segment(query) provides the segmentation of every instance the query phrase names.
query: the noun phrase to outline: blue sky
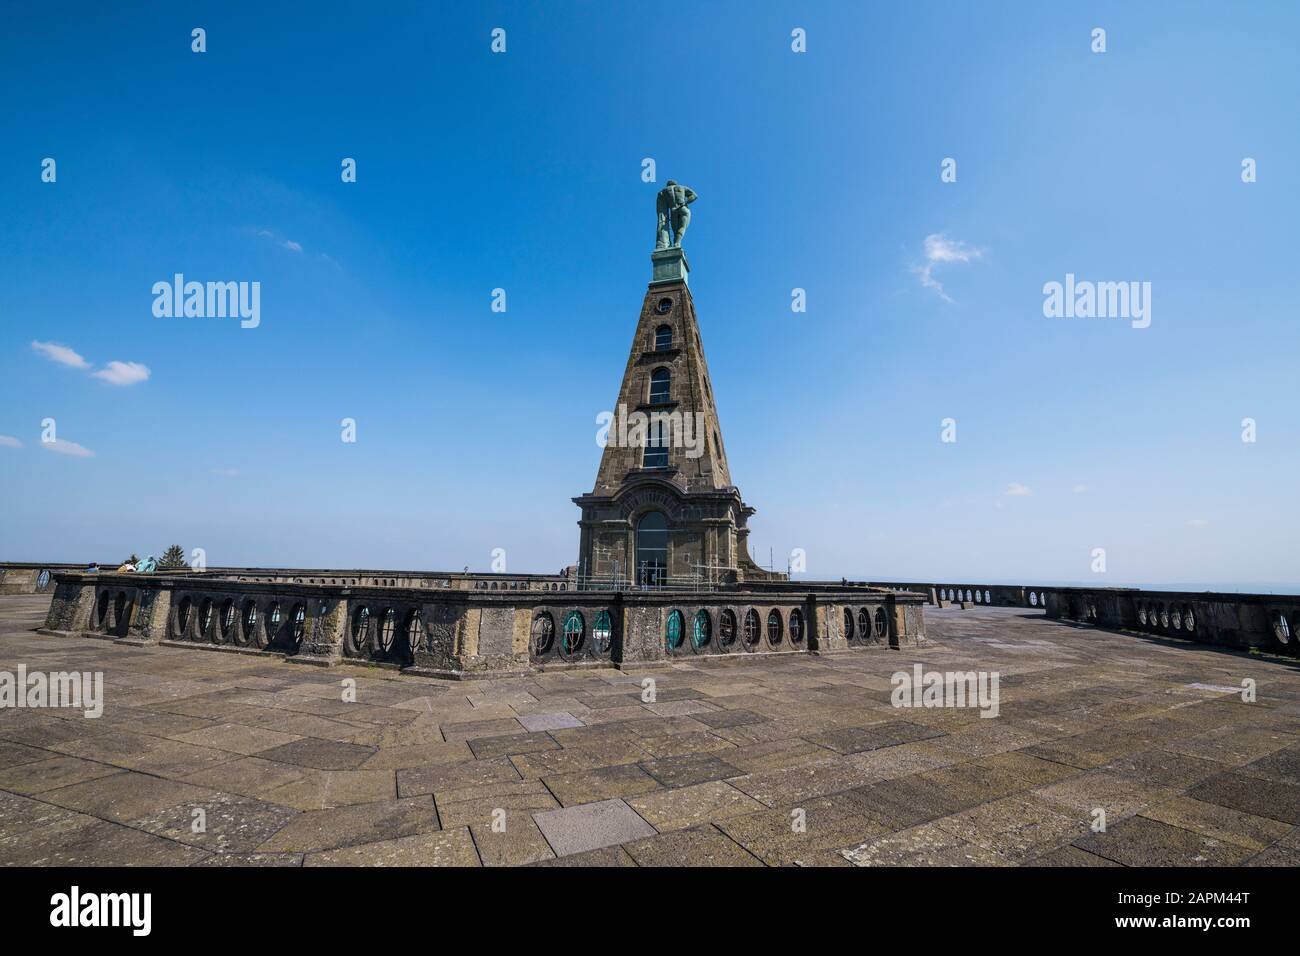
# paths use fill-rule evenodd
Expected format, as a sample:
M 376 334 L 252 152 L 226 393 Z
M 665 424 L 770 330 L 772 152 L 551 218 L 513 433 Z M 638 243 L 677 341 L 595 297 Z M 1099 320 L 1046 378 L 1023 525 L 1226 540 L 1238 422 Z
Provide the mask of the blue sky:
M 650 268 L 656 190 L 671 176 L 700 193 L 686 249 L 733 478 L 757 512 L 751 538 L 761 564 L 804 548 L 810 577 L 942 580 L 1296 586 L 1300 392 L 1295 303 L 1300 16 L 1292 4 L 777 3 L 313 4 L 311 15 L 252 4 L 90 6 L 54 19 L 33 7 L 10 8 L 0 40 L 0 436 L 0 496 L 0 558 L 75 561 L 203 546 L 212 564 L 481 569 L 504 547 L 510 571 L 553 571 L 577 558 L 576 495 L 590 490 L 599 459 L 594 418 L 613 404 Z M 192 279 L 261 282 L 261 323 L 153 316 L 151 286 L 179 272 Z M 1152 283 L 1152 323 L 1043 317 L 1043 284 L 1065 278 Z M 64 455 L 41 444 L 42 419 L 93 456 Z M 57 361 L 31 343 L 59 343 L 83 358 L 86 368 Z M 357 159 L 357 183 L 340 182 L 341 158 Z M 191 28 L 207 29 L 207 53 L 191 53 Z M 807 289 L 807 313 L 790 311 L 792 288 Z M 957 419 L 957 442 L 940 442 L 940 421 Z M 655 158 L 659 183 L 641 181 L 642 158 Z M 342 418 L 357 420 L 357 443 L 340 441 Z M 944 157 L 957 159 L 957 182 L 939 181 Z M 1258 182 L 1241 182 L 1242 158 L 1257 160 Z M 1090 572 L 1095 547 L 1107 549 L 1107 574 Z M 41 182 L 42 158 L 57 160 L 57 183 Z M 507 52 L 489 51 L 494 27 L 506 29 Z M 1092 28 L 1106 29 L 1106 53 L 1091 52 Z M 791 51 L 793 28 L 807 30 L 807 53 Z M 1244 417 L 1257 420 L 1258 441 L 1241 441 Z M 496 287 L 507 291 L 507 312 L 490 311 Z M 929 267 L 926 249 L 957 253 Z

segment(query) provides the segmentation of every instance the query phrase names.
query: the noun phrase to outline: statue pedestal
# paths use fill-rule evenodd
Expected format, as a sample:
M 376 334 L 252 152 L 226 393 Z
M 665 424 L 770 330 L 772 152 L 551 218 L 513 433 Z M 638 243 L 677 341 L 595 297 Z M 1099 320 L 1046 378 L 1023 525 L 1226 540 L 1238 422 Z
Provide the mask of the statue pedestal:
M 664 249 L 656 249 L 651 255 L 653 270 L 650 286 L 678 283 L 687 284 L 690 267 L 681 247 L 672 247 Z

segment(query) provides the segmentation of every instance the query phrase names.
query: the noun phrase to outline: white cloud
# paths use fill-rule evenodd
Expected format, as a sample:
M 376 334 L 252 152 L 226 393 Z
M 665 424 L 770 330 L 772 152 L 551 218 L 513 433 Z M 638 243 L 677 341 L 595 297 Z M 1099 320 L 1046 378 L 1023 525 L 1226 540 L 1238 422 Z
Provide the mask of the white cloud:
M 148 380 L 151 373 L 149 368 L 141 363 L 131 362 L 109 361 L 105 367 L 93 373 L 93 376 L 112 385 L 127 386 Z
M 1003 493 L 1004 496 L 1017 497 L 1025 497 L 1033 495 L 1031 491 L 1027 486 L 1017 482 L 1010 482 Z
M 1193 528 L 1202 528 L 1206 527 L 1211 523 L 1206 519 L 1192 519 L 1186 522 L 1187 526 Z
M 21 448 L 23 443 L 15 437 L 6 435 L 0 435 L 0 447 Z
M 42 441 L 42 447 L 54 452 L 74 457 L 88 458 L 94 456 L 94 452 L 77 443 L 57 439 L 53 441 Z
M 297 253 L 302 253 L 303 249 L 302 245 L 295 241 L 287 239 L 282 239 L 270 230 L 263 229 L 258 231 L 257 235 L 261 237 L 268 238 L 272 240 L 281 247 Z
M 1077 484 L 1072 488 L 1072 492 L 1076 494 L 1084 493 L 1088 491 L 1089 487 L 1085 484 Z
M 57 343 L 33 341 L 31 345 L 32 349 L 52 361 L 72 368 L 83 369 L 89 368 L 90 364 L 79 354 L 70 348 Z
M 968 245 L 960 240 L 951 240 L 942 234 L 931 234 L 924 239 L 925 261 L 922 265 L 912 267 L 912 271 L 917 274 L 923 287 L 934 290 L 944 302 L 954 302 L 944 291 L 943 285 L 933 275 L 935 267 L 940 264 L 957 263 L 967 263 L 982 256 L 983 251 Z

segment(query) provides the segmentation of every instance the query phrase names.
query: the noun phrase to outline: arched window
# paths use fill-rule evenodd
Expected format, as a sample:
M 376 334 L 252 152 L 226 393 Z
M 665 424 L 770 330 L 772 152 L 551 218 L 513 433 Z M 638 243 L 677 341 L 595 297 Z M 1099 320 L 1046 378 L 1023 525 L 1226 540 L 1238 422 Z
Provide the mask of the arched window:
M 209 598 L 205 598 L 201 605 L 198 636 L 202 639 L 208 639 L 213 615 L 213 601 Z
M 877 607 L 875 614 L 875 633 L 876 637 L 884 637 L 888 629 L 888 621 L 886 612 L 883 607 Z
M 655 370 L 651 375 L 650 384 L 649 400 L 650 404 L 665 403 L 669 401 L 671 374 L 669 369 L 662 367 Z
M 854 636 L 854 615 L 852 609 L 846 607 L 844 610 L 844 628 L 846 640 L 852 640 Z
M 655 351 L 663 351 L 671 349 L 673 344 L 673 333 L 670 325 L 665 324 L 660 326 L 656 329 L 655 336 Z
M 391 651 L 393 646 L 396 632 L 396 611 L 392 608 L 387 608 L 384 614 L 379 631 L 379 642 L 383 652 Z
M 859 626 L 859 636 L 861 640 L 868 640 L 872 634 L 870 613 L 868 609 L 862 608 L 859 612 L 858 618 Z
M 636 582 L 642 585 L 659 586 L 665 583 L 668 564 L 667 550 L 668 538 L 668 526 L 666 517 L 659 511 L 651 511 L 644 514 L 637 523 L 636 536 Z
M 652 419 L 647 425 L 647 436 L 643 456 L 643 468 L 666 468 L 669 464 L 668 456 L 669 440 L 670 436 L 665 423 L 662 419 Z
M 758 643 L 760 635 L 760 622 L 758 614 L 755 610 L 751 609 L 746 612 L 744 619 L 744 642 L 751 647 Z
M 221 619 L 221 636 L 223 641 L 232 640 L 236 634 L 238 612 L 233 599 L 227 599 L 222 606 Z
M 791 642 L 795 644 L 801 643 L 803 639 L 803 616 L 801 611 L 797 609 L 793 609 L 790 613 L 789 630 Z
M 682 613 L 678 610 L 673 610 L 668 617 L 666 627 L 666 643 L 669 651 L 674 651 L 681 646 L 683 639 L 684 622 Z
M 295 606 L 292 613 L 292 637 L 295 642 L 301 642 L 305 634 L 305 606 L 300 603 Z

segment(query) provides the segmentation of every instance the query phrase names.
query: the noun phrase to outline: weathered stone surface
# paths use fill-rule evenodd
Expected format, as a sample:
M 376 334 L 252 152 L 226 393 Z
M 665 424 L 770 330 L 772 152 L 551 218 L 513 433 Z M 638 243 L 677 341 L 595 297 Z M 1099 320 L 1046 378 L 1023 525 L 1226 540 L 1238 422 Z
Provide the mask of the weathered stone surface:
M 1074 841 L 1075 845 L 1084 850 L 1113 860 L 1126 866 L 1226 866 L 1239 864 L 1252 855 L 1252 850 L 1141 816 L 1135 816 L 1108 827 L 1105 833 L 1092 833 Z
M 1191 645 L 1173 647 L 1031 617 L 1018 608 L 937 611 L 927 619 L 931 643 L 898 655 L 857 650 L 797 659 L 758 655 L 733 668 L 686 659 L 658 672 L 658 702 L 704 708 L 697 713 L 658 716 L 640 702 L 640 674 L 585 670 L 540 673 L 526 679 L 445 682 L 357 667 L 358 704 L 340 702 L 334 675 L 265 658 L 34 634 L 6 614 L 18 597 L 0 597 L 0 668 L 103 669 L 108 687 L 104 717 L 92 720 L 58 711 L 0 710 L 0 860 L 6 863 L 258 865 L 385 864 L 679 865 L 724 862 L 814 866 L 870 862 L 1101 865 L 1213 861 L 1295 866 L 1300 855 L 1294 725 L 1300 706 L 1300 675 L 1268 658 L 1231 657 L 1233 676 L 1257 679 L 1262 700 L 1253 706 L 1191 685 L 1223 685 L 1224 655 Z M 915 658 L 931 669 L 1001 670 L 1001 718 L 950 709 L 894 709 L 888 676 Z M 530 731 L 524 717 L 570 713 L 584 725 Z M 1080 846 L 1098 805 L 1106 809 L 1109 839 Z M 207 834 L 190 832 L 195 807 L 207 809 Z M 667 832 L 661 835 L 628 804 L 635 803 Z M 491 829 L 497 809 L 505 811 L 505 833 Z M 805 831 L 791 829 L 795 810 L 804 814 Z M 889 745 L 855 751 L 864 740 Z
M 761 803 L 724 781 L 712 781 L 691 786 L 658 791 L 627 800 L 628 804 L 660 832 L 690 827 L 702 822 L 721 819 L 763 809 Z
M 622 764 L 563 775 L 543 777 L 543 782 L 564 807 L 593 803 L 615 797 L 631 797 L 658 789 L 660 785 L 657 780 L 636 764 Z
M 430 832 L 306 854 L 303 861 L 304 866 L 387 866 L 420 867 L 436 866 L 471 867 L 479 865 L 479 859 L 467 827 L 450 831 Z
M 262 852 L 275 853 L 280 852 L 301 853 L 354 845 L 421 833 L 439 828 L 432 800 L 426 797 L 381 802 L 301 813 L 257 848 Z
M 534 820 L 556 854 L 560 857 L 624 843 L 655 834 L 656 830 L 622 800 L 611 799 L 594 803 L 534 814 Z

